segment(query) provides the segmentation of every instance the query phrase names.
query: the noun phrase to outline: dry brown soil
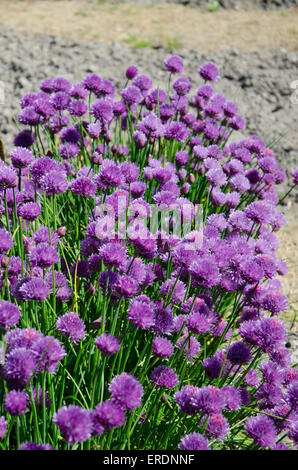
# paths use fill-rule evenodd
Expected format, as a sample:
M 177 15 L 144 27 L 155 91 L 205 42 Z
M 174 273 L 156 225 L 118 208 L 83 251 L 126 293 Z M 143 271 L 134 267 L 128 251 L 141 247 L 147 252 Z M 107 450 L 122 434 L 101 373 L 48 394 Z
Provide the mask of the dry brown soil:
M 225 11 L 207 12 L 194 8 L 180 5 L 168 4 L 152 6 L 139 6 L 131 4 L 112 4 L 106 3 L 98 4 L 79 2 L 27 0 L 0 0 L 0 26 L 16 29 L 30 33 L 58 34 L 62 36 L 82 41 L 102 41 L 108 43 L 116 41 L 128 46 L 139 48 L 144 47 L 165 47 L 169 49 L 198 49 L 202 51 L 208 51 L 232 48 L 236 48 L 241 51 L 261 51 L 276 50 L 283 47 L 293 50 L 298 50 L 298 9 L 293 9 L 273 11 Z

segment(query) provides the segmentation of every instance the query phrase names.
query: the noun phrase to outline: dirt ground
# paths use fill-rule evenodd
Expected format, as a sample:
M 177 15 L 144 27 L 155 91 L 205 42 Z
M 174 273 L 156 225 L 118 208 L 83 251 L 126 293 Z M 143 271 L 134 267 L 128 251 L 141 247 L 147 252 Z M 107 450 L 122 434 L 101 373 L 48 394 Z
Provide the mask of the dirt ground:
M 298 8 L 274 11 L 235 11 L 222 11 L 208 12 L 190 7 L 172 4 L 164 4 L 152 6 L 140 6 L 127 3 L 123 4 L 109 4 L 103 1 L 98 4 L 80 2 L 27 0 L 0 0 L 0 27 L 13 28 L 30 33 L 58 34 L 62 36 L 82 41 L 102 41 L 108 43 L 116 41 L 128 46 L 136 48 L 151 47 L 163 47 L 169 49 L 199 49 L 203 51 L 209 51 L 236 48 L 240 51 L 260 51 L 277 50 L 284 47 L 293 50 L 298 50 Z

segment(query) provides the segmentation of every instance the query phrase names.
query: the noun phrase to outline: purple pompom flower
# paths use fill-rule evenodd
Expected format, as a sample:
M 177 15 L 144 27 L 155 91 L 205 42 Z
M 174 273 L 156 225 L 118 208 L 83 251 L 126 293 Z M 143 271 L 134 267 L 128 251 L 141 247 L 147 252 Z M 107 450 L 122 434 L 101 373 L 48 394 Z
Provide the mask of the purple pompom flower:
M 129 66 L 126 70 L 126 77 L 128 80 L 132 80 L 133 79 L 137 76 L 138 72 L 138 71 L 137 67 L 133 66 Z
M 110 334 L 103 333 L 102 335 L 95 339 L 95 344 L 96 346 L 101 352 L 104 356 L 110 356 L 116 354 L 119 350 L 121 346 L 121 344 L 119 340 L 115 337 L 110 335 Z
M 0 167 L 0 189 L 3 188 L 1 189 L 15 188 L 17 185 L 18 179 L 17 172 L 12 168 L 5 166 L 7 165 L 1 164 Z
M 268 447 L 271 448 L 275 445 L 275 443 L 277 436 L 275 427 L 272 419 L 264 415 L 260 414 L 257 416 L 248 418 L 244 426 L 248 436 L 254 440 L 256 444 L 260 445 L 263 449 Z
M 148 329 L 152 327 L 155 323 L 154 304 L 149 298 L 143 295 L 135 298 L 130 302 L 130 304 L 127 315 L 128 320 L 137 328 L 144 329 Z
M 58 263 L 59 259 L 56 249 L 52 246 L 46 242 L 43 242 L 38 244 L 35 248 L 33 248 L 29 255 L 29 259 L 32 267 L 36 267 L 37 266 L 43 268 L 48 268 L 54 264 Z
M 43 336 L 36 341 L 32 346 L 32 350 L 35 354 L 39 365 L 39 370 L 41 371 L 46 369 L 50 374 L 54 374 L 59 362 L 65 357 L 66 353 L 64 349 L 60 343 L 57 339 L 51 336 Z
M 25 220 L 30 222 L 33 221 L 39 217 L 41 213 L 41 210 L 38 204 L 33 202 L 29 202 L 19 205 L 17 211 L 19 216 Z
M 11 151 L 10 156 L 12 164 L 14 168 L 25 168 L 29 166 L 33 161 L 34 160 L 34 156 L 31 151 L 26 148 L 22 147 L 16 147 Z
M 5 436 L 7 432 L 7 422 L 4 416 L 0 416 L 0 438 L 1 440 L 4 439 Z
M 106 400 L 102 403 L 97 405 L 92 415 L 93 426 L 94 428 L 95 434 L 100 434 L 104 431 L 119 427 L 123 425 L 125 421 L 125 413 L 115 402 Z
M 32 376 L 35 370 L 37 365 L 37 361 L 35 356 L 33 352 L 25 347 L 24 340 L 23 342 L 20 337 L 19 340 L 14 343 L 13 348 L 9 345 L 8 346 L 9 350 L 6 354 L 5 359 L 3 373 L 4 371 L 4 378 L 9 389 L 23 389 L 29 380 Z M 21 330 L 12 330 L 13 333 Z
M 18 323 L 21 316 L 21 312 L 17 306 L 7 301 L 0 301 L 0 328 L 6 330 L 12 327 L 16 326 L 17 322 Z
M 27 398 L 26 394 L 21 391 L 13 390 L 12 390 L 6 394 L 4 398 L 4 407 L 6 412 L 13 416 L 20 416 L 24 414 L 27 410 Z
M 156 356 L 167 359 L 173 355 L 174 349 L 172 343 L 167 338 L 159 337 L 155 337 L 153 341 L 152 348 L 153 354 Z
M 96 192 L 96 186 L 89 177 L 81 176 L 72 181 L 69 185 L 69 188 L 71 192 L 77 195 L 85 197 L 94 197 Z
M 83 322 L 78 315 L 74 312 L 69 312 L 58 318 L 56 322 L 56 328 L 61 334 L 70 338 L 72 342 L 76 343 L 80 341 L 85 337 L 86 333 L 85 326 Z
M 43 301 L 47 298 L 50 293 L 50 289 L 43 279 L 36 277 L 29 277 L 25 278 L 25 282 L 21 284 L 18 290 L 21 300 L 27 301 L 30 300 Z
M 140 407 L 144 390 L 142 386 L 139 382 L 133 375 L 123 372 L 123 373 L 114 377 L 111 382 L 109 386 L 109 390 L 113 401 L 125 410 L 125 409 L 131 411 L 136 408 Z
M 220 413 L 214 413 L 209 416 L 208 421 L 206 428 L 206 434 L 208 438 L 222 441 L 225 439 L 229 432 L 229 425 L 227 419 Z
M 58 426 L 61 433 L 67 442 L 71 445 L 75 444 L 77 442 L 83 442 L 91 438 L 92 430 L 92 425 L 91 412 L 75 405 L 70 405 L 68 406 L 64 406 L 55 413 L 53 417 L 53 422 Z
M 199 68 L 198 72 L 201 77 L 206 81 L 215 82 L 219 80 L 220 76 L 219 77 L 219 72 L 217 67 L 215 63 L 210 62 L 204 64 Z
M 177 94 L 177 95 L 182 96 L 186 95 L 190 90 L 191 88 L 191 83 L 187 77 L 180 77 L 176 79 L 173 84 L 173 88 Z
M 33 442 L 25 442 L 20 445 L 19 450 L 24 451 L 41 451 L 56 450 L 49 444 L 40 444 Z
M 181 57 L 177 55 L 171 55 L 173 56 L 166 57 L 164 61 L 164 65 L 166 69 L 170 72 L 175 74 L 177 73 L 178 74 L 182 73 L 184 68 L 183 61 Z
M 10 249 L 13 245 L 13 241 L 11 235 L 4 229 L 0 228 L 0 254 L 6 254 Z
M 236 364 L 242 364 L 250 362 L 252 358 L 251 350 L 250 350 L 249 346 L 244 343 L 240 341 L 239 342 L 233 343 L 230 347 L 228 353 L 227 358 L 231 363 Z
M 181 439 L 181 440 L 178 446 L 180 450 L 190 451 L 188 450 L 197 450 L 201 451 L 210 450 L 209 446 L 209 442 L 205 437 L 198 433 L 190 433 Z
M 165 388 L 170 390 L 174 388 L 179 384 L 179 380 L 178 377 L 174 371 L 174 370 L 169 367 L 165 366 L 160 366 L 156 368 L 155 368 L 152 373 L 150 379 L 150 381 L 158 387 L 161 388 Z

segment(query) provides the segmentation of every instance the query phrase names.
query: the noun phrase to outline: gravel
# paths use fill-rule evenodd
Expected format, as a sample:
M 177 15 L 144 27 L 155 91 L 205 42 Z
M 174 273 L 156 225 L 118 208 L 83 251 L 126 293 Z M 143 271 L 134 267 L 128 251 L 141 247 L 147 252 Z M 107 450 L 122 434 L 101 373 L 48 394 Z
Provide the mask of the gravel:
M 265 10 L 280 9 L 294 8 L 298 6 L 298 0 L 134 0 L 134 5 L 144 5 L 148 6 L 168 3 L 186 5 L 197 7 L 210 11 L 214 11 L 218 9 L 241 10 L 261 9 Z M 130 0 L 65 0 L 70 2 L 93 3 L 107 3 L 107 1 L 111 4 L 132 3 Z M 58 0 L 52 0 L 57 2 Z

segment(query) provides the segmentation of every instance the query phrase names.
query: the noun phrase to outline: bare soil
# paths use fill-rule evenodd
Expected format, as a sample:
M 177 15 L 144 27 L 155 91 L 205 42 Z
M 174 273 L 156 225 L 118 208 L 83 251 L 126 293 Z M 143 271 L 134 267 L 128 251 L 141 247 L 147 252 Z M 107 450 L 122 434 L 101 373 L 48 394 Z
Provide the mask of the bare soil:
M 298 8 L 281 10 L 261 11 L 233 11 L 221 10 L 210 12 L 174 4 L 149 5 L 94 3 L 61 1 L 19 0 L 0 0 L 0 27 L 12 28 L 27 33 L 42 33 L 58 35 L 83 42 L 98 41 L 108 43 L 119 42 L 124 45 L 136 48 L 150 47 L 172 49 L 191 49 L 203 51 L 221 50 L 235 48 L 239 51 L 255 51 L 262 52 L 283 48 L 298 50 Z

